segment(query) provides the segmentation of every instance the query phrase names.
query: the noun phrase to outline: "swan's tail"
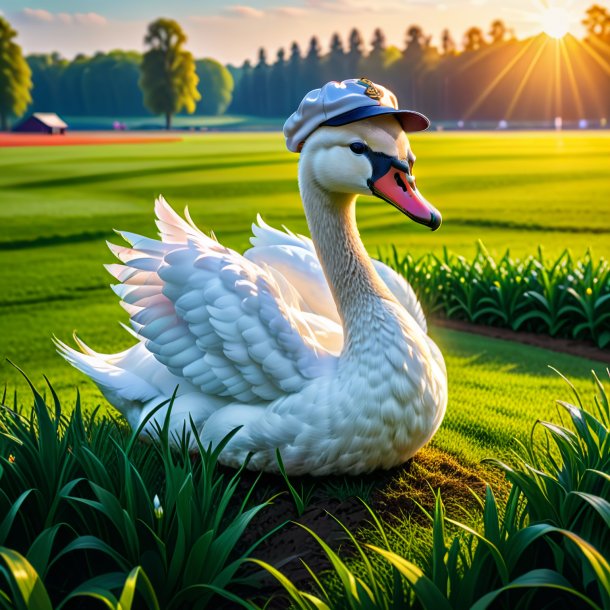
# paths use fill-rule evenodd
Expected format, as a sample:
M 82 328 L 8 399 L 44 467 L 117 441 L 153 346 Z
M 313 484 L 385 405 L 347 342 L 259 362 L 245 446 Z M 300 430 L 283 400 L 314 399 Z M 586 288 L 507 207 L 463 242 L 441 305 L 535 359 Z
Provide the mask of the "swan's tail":
M 133 350 L 137 350 L 140 344 L 118 354 L 103 354 L 96 352 L 89 347 L 75 335 L 75 340 L 81 351 L 75 350 L 57 338 L 53 339 L 58 352 L 62 357 L 74 367 L 92 379 L 110 403 L 120 411 L 132 425 L 139 420 L 143 407 L 152 400 L 159 397 L 159 390 L 126 367 L 129 360 L 133 360 Z

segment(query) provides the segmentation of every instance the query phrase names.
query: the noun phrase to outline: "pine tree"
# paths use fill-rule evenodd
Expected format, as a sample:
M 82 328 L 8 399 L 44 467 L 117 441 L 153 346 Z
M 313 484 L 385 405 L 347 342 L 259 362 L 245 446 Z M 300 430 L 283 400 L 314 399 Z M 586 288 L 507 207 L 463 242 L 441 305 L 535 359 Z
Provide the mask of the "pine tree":
M 326 70 L 325 81 L 334 80 L 340 81 L 346 78 L 346 58 L 342 41 L 338 33 L 334 33 L 332 36 L 329 49 L 329 53 L 326 59 Z
M 24 113 L 31 101 L 30 91 L 32 87 L 31 74 L 30 68 L 23 56 L 20 46 L 12 41 L 18 34 L 5 19 L 0 16 L 0 130 L 6 130 L 8 126 L 8 117 L 12 115 L 19 117 Z
M 349 38 L 349 45 L 347 55 L 347 69 L 350 78 L 358 78 L 360 65 L 363 57 L 363 40 L 362 36 L 358 30 L 354 28 L 350 33 Z
M 270 116 L 269 107 L 270 100 L 269 89 L 269 67 L 267 63 L 266 49 L 260 48 L 258 54 L 258 62 L 253 71 L 253 78 L 254 84 L 251 101 L 253 114 L 260 116 Z
M 291 112 L 295 110 L 303 97 L 303 93 L 301 89 L 302 67 L 302 62 L 301 51 L 298 43 L 293 42 L 291 46 L 290 58 L 289 58 L 287 66 L 287 82 L 289 93 L 289 106 Z
M 197 89 L 198 79 L 194 60 L 192 54 L 183 48 L 187 38 L 179 24 L 172 19 L 158 19 L 150 24 L 144 42 L 151 48 L 144 54 L 141 66 L 141 77 L 139 83 L 144 95 L 144 104 L 155 114 L 165 114 L 166 128 L 170 129 L 172 115 L 184 109 L 189 113 L 193 113 L 196 107 L 196 103 L 201 97 Z
M 323 82 L 321 67 L 320 53 L 321 51 L 318 37 L 314 36 L 310 40 L 310 42 L 307 54 L 303 62 L 303 66 L 301 86 L 302 89 L 300 97 L 302 98 L 304 94 L 311 90 L 322 86 Z

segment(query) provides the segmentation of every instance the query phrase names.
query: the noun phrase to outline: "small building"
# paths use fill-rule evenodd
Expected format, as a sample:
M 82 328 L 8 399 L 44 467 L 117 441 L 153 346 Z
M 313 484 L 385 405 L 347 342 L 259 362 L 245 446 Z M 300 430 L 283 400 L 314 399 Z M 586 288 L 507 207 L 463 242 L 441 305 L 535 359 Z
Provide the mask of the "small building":
M 64 134 L 69 127 L 56 113 L 34 113 L 16 125 L 12 130 L 16 132 L 38 133 L 57 134 Z

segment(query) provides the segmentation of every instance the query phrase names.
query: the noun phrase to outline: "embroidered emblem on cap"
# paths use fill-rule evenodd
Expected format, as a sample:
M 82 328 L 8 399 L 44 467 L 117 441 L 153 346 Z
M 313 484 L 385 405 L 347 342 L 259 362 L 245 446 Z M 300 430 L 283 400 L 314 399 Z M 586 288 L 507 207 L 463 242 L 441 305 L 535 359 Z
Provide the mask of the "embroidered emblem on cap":
M 381 93 L 369 79 L 362 77 L 358 80 L 358 83 L 366 87 L 365 94 L 372 99 L 376 100 L 380 100 L 382 96 Z

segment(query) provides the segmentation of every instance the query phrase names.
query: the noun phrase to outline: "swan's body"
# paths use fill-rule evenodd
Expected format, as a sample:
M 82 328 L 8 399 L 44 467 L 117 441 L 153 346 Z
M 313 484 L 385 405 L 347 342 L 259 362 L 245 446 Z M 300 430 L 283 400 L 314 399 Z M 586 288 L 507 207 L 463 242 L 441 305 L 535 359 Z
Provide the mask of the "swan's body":
M 80 343 L 83 354 L 59 343 L 63 357 L 94 380 L 108 399 L 134 426 L 179 387 L 171 415 L 171 429 L 179 434 L 190 415 L 205 441 L 215 444 L 237 426 L 242 426 L 221 454 L 221 462 L 238 467 L 251 452 L 250 469 L 277 471 L 276 452 L 277 447 L 290 474 L 360 473 L 403 463 L 431 438 L 443 419 L 447 397 L 446 369 L 441 353 L 426 333 L 426 322 L 412 288 L 391 269 L 369 258 L 360 239 L 355 220 L 356 194 L 367 193 L 366 178 L 371 172 L 369 160 L 344 148 L 357 136 L 374 150 L 405 159 L 410 152 L 405 134 L 393 118 L 384 116 L 339 127 L 320 128 L 307 140 L 300 159 L 299 184 L 312 240 L 272 229 L 260 221 L 254 228 L 253 247 L 241 256 L 201 233 L 191 221 L 184 222 L 161 198 L 155 204 L 161 241 L 123 233 L 131 248 L 111 247 L 123 264 L 108 267 L 120 283 L 115 289 L 129 313 L 138 343 L 121 354 L 101 355 Z M 165 413 L 162 409 L 154 418 L 162 423 Z

